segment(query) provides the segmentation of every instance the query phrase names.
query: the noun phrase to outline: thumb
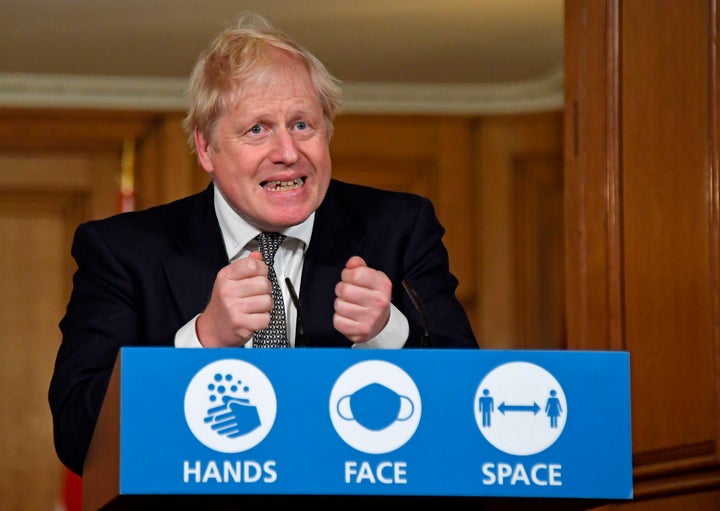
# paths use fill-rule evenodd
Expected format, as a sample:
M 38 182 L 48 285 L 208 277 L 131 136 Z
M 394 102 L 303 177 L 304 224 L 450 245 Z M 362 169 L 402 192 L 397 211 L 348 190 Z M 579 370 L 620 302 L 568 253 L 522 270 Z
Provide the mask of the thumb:
M 365 263 L 364 259 L 359 256 L 352 256 L 347 262 L 345 267 L 348 269 L 353 269 L 367 266 L 366 261 Z

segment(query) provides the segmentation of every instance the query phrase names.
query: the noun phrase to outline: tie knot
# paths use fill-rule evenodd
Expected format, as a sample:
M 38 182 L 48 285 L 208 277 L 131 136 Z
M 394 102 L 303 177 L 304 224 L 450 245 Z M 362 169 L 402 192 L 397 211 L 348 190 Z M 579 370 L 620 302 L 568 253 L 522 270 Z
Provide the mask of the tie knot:
M 262 255 L 265 262 L 268 266 L 272 266 L 274 259 L 274 257 L 280 245 L 285 238 L 285 235 L 277 232 L 264 232 L 255 237 L 259 245 L 259 250 Z

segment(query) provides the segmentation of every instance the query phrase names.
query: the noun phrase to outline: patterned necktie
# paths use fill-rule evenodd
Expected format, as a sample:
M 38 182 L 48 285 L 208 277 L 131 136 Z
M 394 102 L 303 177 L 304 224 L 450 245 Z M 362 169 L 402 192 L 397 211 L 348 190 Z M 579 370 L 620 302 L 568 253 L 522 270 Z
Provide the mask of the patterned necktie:
M 265 329 L 256 331 L 254 335 L 253 342 L 253 347 L 289 347 L 287 340 L 285 308 L 281 291 L 274 268 L 274 257 L 280 245 L 285 237 L 283 234 L 275 232 L 263 232 L 255 238 L 259 244 L 259 249 L 268 268 L 268 278 L 272 285 L 272 296 L 274 304 L 271 314 L 269 326 Z

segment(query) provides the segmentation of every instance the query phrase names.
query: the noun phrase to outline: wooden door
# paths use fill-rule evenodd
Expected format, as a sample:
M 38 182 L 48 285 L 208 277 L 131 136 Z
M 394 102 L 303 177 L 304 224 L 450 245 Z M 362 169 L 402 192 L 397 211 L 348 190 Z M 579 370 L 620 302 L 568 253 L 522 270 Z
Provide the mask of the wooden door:
M 70 255 L 71 237 L 80 221 L 111 215 L 119 210 L 119 182 L 123 145 L 147 131 L 148 121 L 144 116 L 52 113 L 35 111 L 15 112 L 0 112 L 0 274 L 0 360 L 4 364 L 0 374 L 0 479 L 0 506 L 8 510 L 53 510 L 58 497 L 64 469 L 55 455 L 52 439 L 52 423 L 47 396 L 49 382 L 61 336 L 58 326 L 68 300 L 74 263 Z
M 664 511 L 720 509 L 720 194 L 720 118 L 717 113 L 720 99 L 720 62 L 717 48 L 720 14 L 716 0 L 573 0 L 566 3 L 566 83 L 565 136 L 568 342 L 571 348 L 627 350 L 630 354 L 635 502 L 614 506 L 622 509 Z

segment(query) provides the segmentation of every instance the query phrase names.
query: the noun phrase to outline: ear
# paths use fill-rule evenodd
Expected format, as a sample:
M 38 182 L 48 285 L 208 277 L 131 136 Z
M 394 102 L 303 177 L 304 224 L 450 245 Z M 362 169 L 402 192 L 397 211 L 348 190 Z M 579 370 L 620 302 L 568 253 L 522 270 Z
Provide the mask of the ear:
M 210 156 L 210 146 L 209 142 L 201 132 L 196 127 L 193 131 L 194 140 L 199 162 L 205 171 L 211 174 L 214 170 Z

